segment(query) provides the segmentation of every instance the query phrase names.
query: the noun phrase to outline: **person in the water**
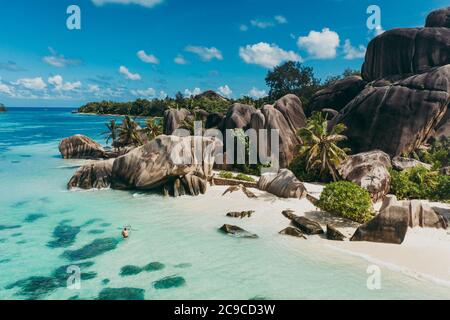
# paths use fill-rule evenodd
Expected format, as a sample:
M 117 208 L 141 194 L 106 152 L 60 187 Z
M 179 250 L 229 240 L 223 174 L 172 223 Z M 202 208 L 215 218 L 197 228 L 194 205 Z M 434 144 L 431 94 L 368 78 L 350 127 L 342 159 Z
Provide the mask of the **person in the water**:
M 129 237 L 129 233 L 128 228 L 125 227 L 122 231 L 122 235 L 124 239 L 125 239 Z

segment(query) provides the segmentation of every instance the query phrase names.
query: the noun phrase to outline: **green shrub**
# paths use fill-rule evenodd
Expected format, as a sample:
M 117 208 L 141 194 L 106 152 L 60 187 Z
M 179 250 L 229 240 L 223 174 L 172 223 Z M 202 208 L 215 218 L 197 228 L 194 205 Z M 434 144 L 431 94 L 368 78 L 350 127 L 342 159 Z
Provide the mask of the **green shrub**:
M 357 222 L 363 223 L 371 219 L 373 215 L 372 204 L 369 192 L 354 183 L 346 181 L 339 181 L 327 185 L 323 191 L 317 206 L 321 209 L 328 212 L 333 213 Z
M 450 201 L 450 177 L 446 176 L 440 175 L 435 171 L 430 171 L 422 167 L 417 167 L 398 172 L 400 171 L 391 170 L 391 192 L 400 199 L 425 199 L 437 201 Z
M 228 179 L 233 179 L 233 174 L 230 172 L 225 171 L 221 171 L 219 174 L 220 179 L 221 178 Z
M 255 182 L 255 180 L 251 177 L 241 173 L 240 173 L 236 175 L 234 179 L 240 180 L 243 181 L 251 182 Z
M 294 158 L 290 165 L 289 165 L 288 169 L 291 170 L 298 179 L 303 182 L 327 182 L 331 181 L 331 177 L 329 176 L 325 178 L 321 177 L 320 170 L 315 169 L 311 169 L 307 170 L 306 167 L 307 167 L 305 159 L 303 157 L 297 156 L 299 157 Z

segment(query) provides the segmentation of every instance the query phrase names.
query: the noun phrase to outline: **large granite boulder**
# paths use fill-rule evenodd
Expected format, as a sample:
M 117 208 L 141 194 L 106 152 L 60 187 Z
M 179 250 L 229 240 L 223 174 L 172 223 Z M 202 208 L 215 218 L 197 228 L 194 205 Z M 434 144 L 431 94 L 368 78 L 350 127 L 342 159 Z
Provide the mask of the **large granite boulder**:
M 89 138 L 83 135 L 75 135 L 70 137 L 66 138 L 61 141 L 59 146 L 59 150 L 61 154 L 64 159 L 101 159 L 107 157 L 105 151 L 101 145 Z
M 310 113 L 317 111 L 323 111 L 323 109 L 332 109 L 338 111 L 342 109 L 364 89 L 366 82 L 359 76 L 350 76 L 332 83 L 332 84 L 324 89 L 320 90 L 313 95 L 310 101 L 309 107 L 308 109 Z
M 282 169 L 277 173 L 267 173 L 262 175 L 258 182 L 257 187 L 261 190 L 268 192 L 282 198 L 295 198 L 299 199 L 305 197 L 307 192 L 305 187 L 295 176 L 290 170 L 286 169 Z
M 111 183 L 111 176 L 114 159 L 108 159 L 110 160 L 97 161 L 87 164 L 79 168 L 74 175 L 70 180 L 68 184 L 69 189 L 75 188 L 88 189 L 101 189 L 110 187 Z
M 426 23 L 425 27 L 443 27 L 450 28 L 450 7 L 449 7 L 441 9 L 437 10 L 436 10 L 432 12 L 427 16 Z
M 392 165 L 395 170 L 401 171 L 406 170 L 411 168 L 420 167 L 420 166 L 429 170 L 432 168 L 432 165 L 425 163 L 422 162 L 414 159 L 401 157 L 394 157 L 392 160 Z
M 441 120 L 437 125 L 435 129 L 435 132 L 433 136 L 438 139 L 442 137 L 445 137 L 450 138 L 450 107 L 447 107 L 447 111 L 444 116 Z
M 174 131 L 182 126 L 184 121 L 188 119 L 188 118 L 193 116 L 191 114 L 186 108 L 185 110 L 184 108 L 179 110 L 175 109 L 169 109 L 165 111 L 164 115 L 163 128 L 163 132 L 165 135 L 169 135 L 173 134 Z
M 347 126 L 346 134 L 348 138 L 348 145 L 355 153 L 378 149 L 387 153 L 392 157 L 398 156 L 404 153 L 410 153 L 423 144 L 433 133 L 434 129 L 446 112 L 448 103 L 450 99 L 450 65 L 446 65 L 419 74 L 400 77 L 399 76 L 382 79 L 372 82 L 333 119 L 330 124 L 343 123 Z
M 214 153 L 220 141 L 213 138 L 209 138 L 197 136 L 183 137 L 162 135 L 142 146 L 133 150 L 124 156 L 117 158 L 113 165 L 112 174 L 112 188 L 119 189 L 132 189 L 149 190 L 161 187 L 164 188 L 171 184 L 175 184 L 177 179 L 181 178 L 187 193 L 196 195 L 205 191 L 207 181 L 212 175 L 212 169 L 214 161 Z M 177 193 L 182 193 L 181 187 Z M 198 179 L 203 181 L 201 184 Z
M 279 138 L 279 164 L 281 168 L 286 168 L 295 157 L 296 148 L 301 142 L 297 134 L 298 130 L 306 125 L 306 117 L 303 111 L 301 100 L 296 96 L 291 94 L 285 96 L 277 101 L 274 105 L 266 105 L 260 110 L 252 114 L 250 124 L 251 128 L 257 131 L 262 130 L 267 130 L 267 144 L 264 146 L 258 143 L 258 148 L 264 148 L 264 150 L 259 149 L 258 151 L 270 156 L 271 152 L 271 130 L 278 130 Z
M 399 201 L 393 196 L 388 196 L 385 200 L 378 215 L 370 221 L 358 228 L 350 241 L 363 241 L 387 243 L 400 244 L 404 241 L 408 228 L 423 227 L 442 229 L 448 229 L 448 224 L 447 220 L 424 203 L 416 200 L 412 201 Z
M 375 202 L 381 199 L 389 192 L 390 186 L 390 175 L 388 169 L 391 168 L 391 161 L 389 156 L 385 153 L 381 151 L 376 150 L 368 152 L 357 154 L 349 157 L 344 161 L 341 164 L 338 169 L 339 173 L 343 179 L 350 181 L 368 190 L 371 195 L 372 200 Z
M 446 28 L 401 28 L 387 31 L 373 39 L 368 46 L 365 61 L 362 70 L 363 79 L 367 81 L 371 81 L 393 75 L 397 75 L 419 73 L 426 71 L 434 67 L 450 64 L 450 29 Z
M 246 129 L 249 127 L 252 114 L 257 111 L 254 106 L 236 103 L 231 106 L 226 115 L 224 121 L 224 129 Z
M 222 113 L 210 113 L 207 118 L 205 124 L 205 129 L 207 129 L 216 128 L 220 130 L 223 128 L 224 116 Z

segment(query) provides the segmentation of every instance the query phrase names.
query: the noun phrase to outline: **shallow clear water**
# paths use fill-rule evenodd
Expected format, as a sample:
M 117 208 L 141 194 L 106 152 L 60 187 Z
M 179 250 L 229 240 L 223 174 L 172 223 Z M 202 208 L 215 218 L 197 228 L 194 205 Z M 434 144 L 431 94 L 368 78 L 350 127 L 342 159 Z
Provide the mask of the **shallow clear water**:
M 234 207 L 215 207 L 213 198 L 195 198 L 167 199 L 158 195 L 108 190 L 98 191 L 72 192 L 66 191 L 66 184 L 73 173 L 78 162 L 60 159 L 58 149 L 60 139 L 80 132 L 102 142 L 101 134 L 108 117 L 72 115 L 68 109 L 12 109 L 4 114 L 0 114 L 0 299 L 95 299 L 104 288 L 139 288 L 146 299 L 246 299 L 257 298 L 280 299 L 373 299 L 450 298 L 450 288 L 412 278 L 400 273 L 382 269 L 382 289 L 371 291 L 366 286 L 368 261 L 337 252 L 315 241 L 304 241 L 279 236 L 263 226 L 258 229 L 259 239 L 237 239 L 225 236 L 216 229 L 228 221 L 223 213 Z M 70 290 L 65 285 L 65 274 L 55 277 L 55 270 L 66 265 L 79 265 L 83 274 L 80 289 Z M 133 229 L 131 238 L 125 241 L 120 240 L 120 230 L 123 225 L 131 225 Z M 121 268 L 127 265 L 137 266 L 135 275 L 121 276 Z M 152 262 L 157 262 L 149 272 L 141 268 Z M 156 282 L 169 276 L 178 276 L 170 281 Z M 138 297 L 137 291 L 128 291 L 129 297 Z M 93 245 L 76 252 L 96 240 Z M 89 265 L 79 264 L 88 261 Z

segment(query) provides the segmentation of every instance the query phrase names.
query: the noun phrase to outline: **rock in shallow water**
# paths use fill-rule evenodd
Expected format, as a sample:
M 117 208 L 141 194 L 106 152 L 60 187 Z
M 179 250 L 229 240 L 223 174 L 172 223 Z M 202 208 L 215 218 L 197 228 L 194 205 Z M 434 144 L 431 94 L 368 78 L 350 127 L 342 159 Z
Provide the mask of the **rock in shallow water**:
M 59 224 L 54 230 L 52 235 L 55 240 L 51 241 L 47 244 L 48 247 L 53 248 L 63 248 L 71 246 L 75 241 L 77 236 L 81 230 L 81 228 L 77 226 L 70 226 L 63 223 Z
M 179 276 L 169 276 L 154 282 L 153 285 L 155 289 L 168 289 L 180 287 L 185 285 L 186 282 L 184 278 Z
M 279 234 L 286 235 L 287 235 L 300 238 L 307 239 L 307 237 L 305 236 L 301 230 L 295 227 L 287 227 L 287 228 L 279 232 Z
M 28 223 L 32 223 L 36 221 L 45 217 L 47 216 L 44 214 L 29 214 L 24 220 L 24 222 Z
M 165 268 L 165 265 L 159 262 L 152 262 L 143 267 L 143 270 L 148 272 L 152 272 L 161 270 Z
M 300 217 L 296 217 L 292 220 L 292 224 L 296 227 L 298 228 L 308 235 L 316 235 L 323 234 L 324 232 L 320 224 L 305 217 L 301 216 Z
M 76 135 L 71 137 L 63 139 L 60 143 L 59 148 L 61 154 L 64 159 L 100 159 L 105 157 L 106 153 L 100 144 L 85 136 L 81 135 Z
M 136 275 L 142 272 L 143 270 L 142 268 L 137 266 L 132 265 L 128 265 L 121 268 L 120 275 L 121 276 L 123 277 Z
M 116 300 L 144 300 L 145 289 L 134 288 L 130 288 L 126 287 L 124 288 L 106 288 L 101 291 L 97 299 L 100 300 L 111 300 L 109 301 Z
M 100 255 L 106 252 L 114 250 L 117 246 L 119 242 L 116 238 L 106 238 L 102 239 L 96 239 L 91 243 L 77 250 L 68 250 L 63 253 L 63 257 L 72 261 L 75 261 L 89 259 Z
M 243 238 L 251 238 L 253 239 L 258 238 L 258 235 L 251 233 L 237 226 L 226 224 L 219 229 L 219 230 L 225 233 L 236 237 Z
M 113 167 L 114 159 L 108 159 L 110 160 L 99 161 L 85 165 L 79 168 L 75 173 L 70 180 L 68 184 L 69 189 L 75 188 L 88 189 L 101 189 L 110 187 L 111 183 L 112 167 Z

